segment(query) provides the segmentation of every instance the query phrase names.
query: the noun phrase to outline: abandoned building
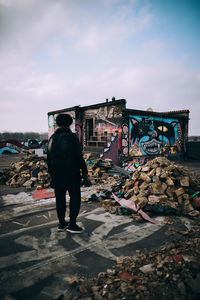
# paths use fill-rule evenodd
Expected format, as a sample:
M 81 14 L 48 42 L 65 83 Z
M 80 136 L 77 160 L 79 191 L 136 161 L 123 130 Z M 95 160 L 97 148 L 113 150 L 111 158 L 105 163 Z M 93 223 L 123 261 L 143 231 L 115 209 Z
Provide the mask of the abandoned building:
M 189 110 L 184 110 L 164 112 L 155 112 L 150 109 L 146 111 L 126 108 L 126 99 L 121 99 L 117 100 L 113 97 L 110 101 L 107 99 L 102 103 L 82 107 L 76 106 L 59 110 L 48 112 L 48 137 L 52 135 L 56 128 L 55 120 L 57 115 L 61 113 L 67 113 L 71 115 L 74 121 L 71 127 L 72 131 L 76 133 L 82 145 L 84 152 L 91 152 L 94 157 L 99 157 L 103 159 L 110 158 L 117 164 L 123 158 L 129 157 L 134 158 L 139 161 L 148 157 L 154 157 L 159 155 L 174 156 L 183 156 L 186 151 L 186 145 L 188 134 Z

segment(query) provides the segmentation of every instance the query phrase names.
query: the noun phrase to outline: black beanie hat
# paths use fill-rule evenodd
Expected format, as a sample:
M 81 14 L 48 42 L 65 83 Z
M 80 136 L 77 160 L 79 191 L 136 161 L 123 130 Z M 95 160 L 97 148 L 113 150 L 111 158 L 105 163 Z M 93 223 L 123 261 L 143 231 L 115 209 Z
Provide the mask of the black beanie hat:
M 60 127 L 65 126 L 69 127 L 73 122 L 73 121 L 72 117 L 68 114 L 59 114 L 56 118 L 56 124 Z

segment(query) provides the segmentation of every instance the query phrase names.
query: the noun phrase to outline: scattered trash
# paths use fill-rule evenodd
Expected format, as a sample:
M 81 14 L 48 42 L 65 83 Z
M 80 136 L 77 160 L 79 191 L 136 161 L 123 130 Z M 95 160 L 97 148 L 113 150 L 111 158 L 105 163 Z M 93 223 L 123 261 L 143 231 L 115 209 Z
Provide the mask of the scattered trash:
M 134 257 L 120 257 L 116 258 L 116 263 L 112 269 L 99 273 L 97 277 L 87 278 L 72 279 L 69 283 L 72 289 L 63 299 L 77 300 L 88 299 L 122 299 L 137 299 L 141 300 L 164 299 L 199 299 L 200 291 L 199 285 L 200 279 L 200 232 L 197 223 L 196 229 L 192 230 L 186 235 L 181 235 L 180 238 L 170 243 L 166 243 L 158 249 L 154 249 L 150 252 L 144 251 Z
M 158 222 L 158 221 L 149 217 L 139 206 L 138 204 L 133 201 L 124 199 L 119 199 L 113 194 L 114 199 L 121 205 L 128 208 L 132 209 L 134 211 L 139 213 L 142 217 L 144 219 L 150 222 L 157 224 Z
M 149 264 L 145 265 L 139 268 L 139 270 L 140 270 L 144 273 L 149 273 L 154 271 L 155 269 L 154 267 L 153 269 L 153 264 Z
M 124 272 L 119 272 L 118 274 L 119 278 L 125 281 L 129 281 L 136 280 L 136 277 L 129 273 L 130 272 L 122 271 Z
M 192 199 L 193 206 L 198 209 L 200 208 L 200 192 L 196 192 L 198 193 L 193 194 L 190 199 Z

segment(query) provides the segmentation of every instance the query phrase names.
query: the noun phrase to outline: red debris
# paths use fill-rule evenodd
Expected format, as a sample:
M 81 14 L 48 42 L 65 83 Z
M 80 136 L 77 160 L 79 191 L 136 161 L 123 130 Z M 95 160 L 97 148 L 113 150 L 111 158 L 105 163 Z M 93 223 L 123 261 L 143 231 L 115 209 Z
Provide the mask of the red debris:
M 172 257 L 175 262 L 179 263 L 183 263 L 184 261 L 183 257 L 180 255 L 173 255 Z
M 120 272 L 118 274 L 121 279 L 125 281 L 127 281 L 136 280 L 137 278 L 128 272 L 124 271 Z

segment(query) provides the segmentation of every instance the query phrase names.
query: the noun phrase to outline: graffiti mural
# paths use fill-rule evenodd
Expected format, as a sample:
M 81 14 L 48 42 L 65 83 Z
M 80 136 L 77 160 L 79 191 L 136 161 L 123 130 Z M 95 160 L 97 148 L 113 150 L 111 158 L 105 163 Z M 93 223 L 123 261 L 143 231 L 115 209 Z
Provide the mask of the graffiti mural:
M 88 120 L 94 120 L 93 124 L 89 124 L 90 127 L 93 126 L 93 132 L 97 131 L 96 132 L 100 139 L 100 137 L 106 132 L 109 136 L 114 135 L 116 130 L 118 129 L 117 120 L 118 118 L 120 121 L 121 115 L 122 117 L 121 107 L 117 106 L 106 106 L 95 109 L 91 109 L 86 111 L 85 114 L 85 119 Z
M 170 119 L 157 117 L 135 116 L 130 115 L 129 122 L 129 153 L 131 156 L 152 155 L 157 155 L 165 153 L 168 154 L 174 154 L 181 150 L 181 139 L 182 139 L 179 121 L 175 119 Z
M 123 155 L 127 155 L 128 153 L 128 126 L 125 124 L 123 124 L 122 129 L 123 136 L 122 143 L 122 151 Z
M 48 115 L 48 138 L 52 137 L 51 136 L 55 131 L 57 127 L 56 122 L 57 121 L 55 121 L 58 114 L 59 113 L 54 113 L 56 114 L 52 114 Z M 74 131 L 75 133 L 75 112 L 73 111 L 68 111 L 66 112 L 62 112 L 65 113 L 69 114 L 73 119 L 73 122 L 71 126 L 70 127 L 73 133 Z
M 124 157 L 128 155 L 129 153 L 129 142 L 128 144 L 129 138 L 129 115 L 127 114 L 123 114 L 121 124 L 121 149 L 120 154 L 121 152 L 121 157 Z
M 55 125 L 56 127 L 55 122 L 55 118 L 53 114 L 52 114 L 48 116 L 48 137 L 50 138 L 52 134 L 53 134 L 55 130 Z
M 86 145 L 91 145 L 93 144 L 98 147 L 99 146 L 103 146 L 107 147 L 106 142 L 110 141 L 111 143 L 113 137 L 115 136 L 117 131 L 119 133 L 120 126 L 120 122 L 122 115 L 122 107 L 113 105 L 111 106 L 106 106 L 106 105 L 102 107 L 98 107 L 95 109 L 89 109 L 85 111 L 84 121 L 85 125 L 85 141 Z
M 74 131 L 77 135 L 82 145 L 84 151 L 89 151 L 97 155 L 104 155 L 105 153 L 112 158 L 111 153 L 111 149 L 115 144 L 115 151 L 121 161 L 127 157 L 142 158 L 142 156 L 152 157 L 158 155 L 180 155 L 186 153 L 186 145 L 188 133 L 189 110 L 185 110 L 157 113 L 159 112 L 126 109 L 126 99 L 115 100 L 114 97 L 110 103 L 106 98 L 106 102 L 83 107 L 77 106 L 72 109 L 67 109 L 60 111 L 56 111 L 48 113 L 49 121 L 49 138 L 56 128 L 55 119 L 58 113 L 70 113 L 75 121 Z M 118 141 L 116 143 L 115 135 Z M 138 167 L 133 165 L 133 168 Z
M 110 106 L 106 106 L 105 104 L 105 106 L 95 109 L 90 109 L 86 111 L 86 113 L 88 117 L 91 116 L 91 117 L 95 115 L 96 118 L 98 119 L 107 120 L 105 119 L 121 118 L 122 114 L 122 110 L 121 106 L 116 106 L 114 105 Z
M 110 142 L 107 142 L 107 147 L 104 148 L 103 153 L 100 154 L 100 158 L 103 159 L 111 158 L 113 163 L 116 164 L 118 164 L 119 159 L 118 156 L 118 150 L 117 152 L 118 146 L 118 140 L 119 142 L 118 136 L 118 132 L 115 132 L 115 135 L 112 137 Z

